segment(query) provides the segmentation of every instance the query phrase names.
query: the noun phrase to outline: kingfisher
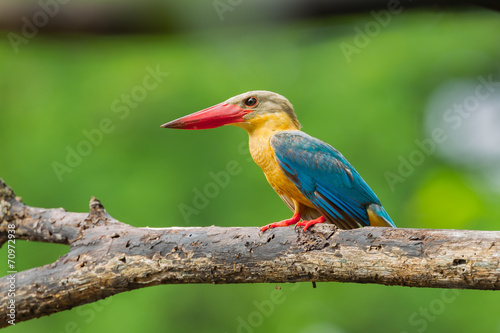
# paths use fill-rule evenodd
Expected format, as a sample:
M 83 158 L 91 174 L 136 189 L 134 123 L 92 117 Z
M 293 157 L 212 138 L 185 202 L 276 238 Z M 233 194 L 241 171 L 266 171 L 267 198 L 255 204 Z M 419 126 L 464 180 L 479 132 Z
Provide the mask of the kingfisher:
M 330 145 L 301 131 L 301 127 L 290 101 L 282 95 L 269 91 L 259 90 L 246 92 L 203 110 L 196 112 L 161 125 L 161 127 L 191 130 L 211 129 L 227 125 L 232 125 L 242 128 L 248 132 L 250 153 L 254 161 L 262 170 L 269 183 L 294 214 L 291 218 L 261 226 L 262 232 L 272 228 L 294 225 L 302 227 L 305 232 L 312 225 L 325 222 L 334 224 L 341 229 L 350 229 L 368 226 L 396 227 L 376 195 L 355 169 L 339 151 Z

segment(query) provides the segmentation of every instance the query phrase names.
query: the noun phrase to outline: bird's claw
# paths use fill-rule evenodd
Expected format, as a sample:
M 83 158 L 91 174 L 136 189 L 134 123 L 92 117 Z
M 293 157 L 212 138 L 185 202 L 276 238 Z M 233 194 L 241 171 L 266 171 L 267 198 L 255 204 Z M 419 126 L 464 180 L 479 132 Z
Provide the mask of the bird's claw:
M 271 228 L 269 225 L 267 225 L 260 228 L 261 233 L 262 233 Z
M 271 223 L 262 227 L 261 228 L 261 232 L 263 232 L 269 229 L 279 227 L 285 227 L 294 224 L 300 220 L 300 215 L 297 213 L 295 213 L 292 218 L 284 220 L 277 222 Z
M 298 222 L 295 226 L 295 228 L 298 227 L 304 227 L 303 230 L 304 232 L 308 230 L 307 229 L 316 224 L 325 222 L 327 220 L 323 217 L 325 216 L 319 216 L 321 217 L 312 220 L 302 221 Z
M 297 231 L 297 227 L 304 227 L 303 230 L 303 232 L 306 232 L 309 227 L 315 223 L 311 224 L 307 223 L 310 221 L 300 221 L 302 222 L 298 222 L 295 226 L 295 228 L 294 226 L 295 231 Z
M 275 223 L 271 223 L 262 227 L 261 228 L 261 232 L 265 232 L 266 230 L 278 227 L 285 226 L 283 225 L 279 222 L 273 222 Z
M 323 216 L 320 216 L 319 218 L 311 220 L 305 221 L 301 221 L 296 223 L 295 222 L 301 217 L 293 215 L 295 216 L 291 219 L 285 220 L 279 222 L 275 222 L 261 227 L 261 231 L 262 233 L 269 229 L 279 227 L 285 227 L 295 223 L 294 229 L 296 231 L 297 231 L 296 227 L 304 227 L 303 229 L 304 233 L 310 227 L 315 224 L 322 223 L 326 220 Z

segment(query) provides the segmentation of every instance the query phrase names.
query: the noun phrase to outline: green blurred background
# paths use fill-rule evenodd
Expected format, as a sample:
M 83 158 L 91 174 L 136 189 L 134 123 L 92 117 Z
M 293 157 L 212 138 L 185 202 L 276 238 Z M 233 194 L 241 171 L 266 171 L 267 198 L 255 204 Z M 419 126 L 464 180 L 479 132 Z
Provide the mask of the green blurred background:
M 20 45 L 17 54 L 6 36 L 0 39 L 0 97 L 1 152 L 0 175 L 29 206 L 62 207 L 70 211 L 86 212 L 91 195 L 100 199 L 113 217 L 137 227 L 202 226 L 259 226 L 288 217 L 291 213 L 267 183 L 259 168 L 250 159 L 246 148 L 247 133 L 235 127 L 203 131 L 181 131 L 160 129 L 162 123 L 220 102 L 244 91 L 260 89 L 275 91 L 289 98 L 306 132 L 335 146 L 348 158 L 375 191 L 398 227 L 497 230 L 500 216 L 498 169 L 500 154 L 495 149 L 466 161 L 452 151 L 453 145 L 467 148 L 476 136 L 473 129 L 458 135 L 465 143 L 452 139 L 424 154 L 417 143 L 431 137 L 432 129 L 449 125 L 434 121 L 455 102 L 461 103 L 467 90 L 448 89 L 459 84 L 479 85 L 478 77 L 498 79 L 500 64 L 500 14 L 484 10 L 455 12 L 433 11 L 403 11 L 366 39 L 359 37 L 370 22 L 378 22 L 369 14 L 290 22 L 277 25 L 225 26 L 223 21 L 209 29 L 195 29 L 166 34 L 105 36 L 75 35 L 39 35 Z M 169 285 L 142 289 L 7 328 L 5 332 L 105 332 L 109 331 L 234 332 L 500 332 L 500 294 L 486 291 L 452 291 L 340 283 L 319 283 L 315 290 L 310 283 L 280 284 L 282 295 L 279 303 L 271 303 L 275 284 L 235 285 Z M 68 251 L 67 246 L 17 241 L 17 270 L 22 270 L 50 263 Z M 237 163 L 239 172 L 205 206 L 187 217 L 181 207 L 193 207 L 195 193 L 214 181 L 209 174 L 226 170 L 228 162 Z M 500 104 L 493 95 L 462 119 L 464 124 L 478 115 L 494 115 L 488 123 L 500 126 Z M 163 72 L 154 88 L 144 89 L 144 79 L 154 70 Z M 401 167 L 411 156 L 417 162 L 402 176 Z M 106 133 L 95 134 L 104 118 L 110 125 Z M 69 150 L 83 153 L 68 166 Z M 346 44 L 356 47 L 356 52 L 346 56 Z M 390 174 L 402 177 L 395 184 L 388 180 Z M 88 143 L 87 132 L 94 133 L 94 143 Z M 494 131 L 485 141 L 498 140 Z M 0 258 L 7 258 L 5 247 L 0 250 Z M 56 173 L 55 165 L 68 167 Z M 134 96 L 128 106 L 123 98 Z M 3 261 L 1 275 L 7 274 Z

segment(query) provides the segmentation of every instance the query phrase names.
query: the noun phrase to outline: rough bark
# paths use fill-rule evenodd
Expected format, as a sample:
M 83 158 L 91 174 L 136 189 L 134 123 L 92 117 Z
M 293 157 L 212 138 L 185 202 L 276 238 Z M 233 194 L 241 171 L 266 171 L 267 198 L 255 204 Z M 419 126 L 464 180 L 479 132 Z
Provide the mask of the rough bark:
M 136 228 L 118 221 L 108 215 L 99 201 L 92 197 L 89 213 L 73 213 L 60 209 L 44 209 L 24 205 L 0 179 L 0 247 L 7 239 L 8 224 L 14 224 L 16 239 L 68 244 L 71 251 L 53 263 L 14 274 L 15 284 L 16 323 L 69 309 L 126 291 L 161 284 L 200 283 L 274 283 L 307 281 L 318 282 L 334 281 L 437 288 L 500 289 L 500 231 L 443 230 L 378 228 L 366 228 L 351 230 L 336 230 L 332 225 L 315 225 L 306 232 L 289 227 L 273 229 L 261 234 L 257 227 Z M 0 327 L 7 326 L 8 291 L 13 276 L 0 277 Z

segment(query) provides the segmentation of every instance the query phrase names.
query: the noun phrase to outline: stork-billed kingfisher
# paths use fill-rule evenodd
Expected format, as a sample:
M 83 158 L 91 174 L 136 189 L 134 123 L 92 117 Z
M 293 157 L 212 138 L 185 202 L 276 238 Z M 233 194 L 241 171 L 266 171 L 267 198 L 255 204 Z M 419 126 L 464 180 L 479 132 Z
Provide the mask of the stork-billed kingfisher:
M 195 130 L 216 128 L 225 125 L 234 125 L 245 129 L 249 135 L 249 147 L 252 158 L 263 171 L 269 183 L 281 198 L 294 213 L 292 218 L 266 225 L 261 228 L 262 232 L 270 228 L 288 226 L 294 224 L 304 227 L 304 231 L 314 224 L 326 222 L 331 223 L 342 229 L 351 229 L 366 226 L 396 227 L 372 190 L 341 153 L 330 145 L 303 132 L 295 114 L 292 105 L 285 97 L 271 91 L 250 91 L 230 98 L 224 102 L 169 122 L 160 126 L 164 128 L 174 128 Z

